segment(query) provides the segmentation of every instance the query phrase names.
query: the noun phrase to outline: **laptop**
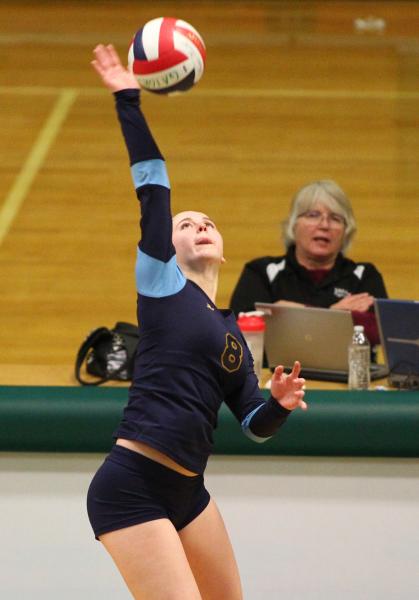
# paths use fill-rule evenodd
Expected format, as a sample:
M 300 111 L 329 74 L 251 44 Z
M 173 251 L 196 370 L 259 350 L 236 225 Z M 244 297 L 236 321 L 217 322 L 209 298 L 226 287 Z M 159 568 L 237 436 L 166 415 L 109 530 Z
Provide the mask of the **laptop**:
M 301 375 L 308 379 L 332 381 L 347 383 L 348 379 L 348 346 L 352 338 L 354 326 L 350 312 L 323 308 L 283 306 L 274 304 L 255 302 L 255 308 L 264 312 L 266 324 L 265 337 L 265 351 L 270 369 L 281 363 L 288 371 L 292 366 L 295 360 L 300 360 L 302 367 Z M 386 376 L 388 371 L 384 365 L 371 364 L 371 380 L 378 379 Z
M 379 328 L 381 342 L 385 359 L 389 372 L 389 383 L 396 387 L 410 389 L 419 389 L 419 302 L 410 300 L 376 299 L 375 306 Z

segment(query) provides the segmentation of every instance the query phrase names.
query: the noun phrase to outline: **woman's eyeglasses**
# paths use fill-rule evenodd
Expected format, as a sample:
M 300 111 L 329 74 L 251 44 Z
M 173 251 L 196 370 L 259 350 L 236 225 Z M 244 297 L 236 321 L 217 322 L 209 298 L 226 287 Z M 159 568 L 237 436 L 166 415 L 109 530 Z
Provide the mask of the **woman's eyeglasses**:
M 321 223 L 324 218 L 331 227 L 338 228 L 342 227 L 346 225 L 346 220 L 342 215 L 335 213 L 326 213 L 316 210 L 309 210 L 301 214 L 300 214 L 298 218 L 303 217 L 310 223 L 314 225 L 317 225 Z

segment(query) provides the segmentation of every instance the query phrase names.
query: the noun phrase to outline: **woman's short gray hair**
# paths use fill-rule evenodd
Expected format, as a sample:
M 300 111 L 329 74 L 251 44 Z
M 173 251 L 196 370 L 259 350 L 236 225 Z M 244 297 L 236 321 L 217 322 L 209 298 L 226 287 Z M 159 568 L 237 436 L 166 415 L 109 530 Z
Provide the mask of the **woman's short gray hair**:
M 284 243 L 287 249 L 295 243 L 295 225 L 298 217 L 318 203 L 325 205 L 332 211 L 343 216 L 345 220 L 345 231 L 341 251 L 345 252 L 348 248 L 356 231 L 356 224 L 350 200 L 337 183 L 332 180 L 320 180 L 311 183 L 305 186 L 298 191 L 292 199 L 290 211 L 288 218 L 282 224 L 282 228 Z

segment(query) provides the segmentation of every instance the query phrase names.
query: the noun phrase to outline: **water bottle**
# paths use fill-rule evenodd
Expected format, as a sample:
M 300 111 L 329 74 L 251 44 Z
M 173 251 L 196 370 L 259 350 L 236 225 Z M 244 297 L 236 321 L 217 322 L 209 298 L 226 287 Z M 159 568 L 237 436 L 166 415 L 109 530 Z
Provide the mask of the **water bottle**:
M 348 385 L 349 389 L 356 390 L 363 390 L 369 388 L 370 380 L 370 345 L 364 333 L 364 327 L 360 325 L 355 325 L 354 330 L 353 337 L 348 349 L 348 364 L 349 368 Z
M 237 323 L 245 339 L 253 358 L 254 364 L 254 370 L 259 382 L 261 381 L 263 357 L 264 341 L 265 322 L 261 312 L 259 311 L 252 311 L 254 312 L 240 313 Z

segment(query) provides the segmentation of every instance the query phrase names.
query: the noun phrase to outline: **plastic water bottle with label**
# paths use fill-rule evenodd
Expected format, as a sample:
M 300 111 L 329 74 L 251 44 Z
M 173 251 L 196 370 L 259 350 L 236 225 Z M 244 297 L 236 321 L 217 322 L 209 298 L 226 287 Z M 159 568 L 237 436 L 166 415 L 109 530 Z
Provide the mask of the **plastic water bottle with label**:
M 356 325 L 354 328 L 353 337 L 348 349 L 348 365 L 349 369 L 348 384 L 349 389 L 356 390 L 364 390 L 369 388 L 370 380 L 370 345 L 364 331 L 364 327 L 360 325 Z

